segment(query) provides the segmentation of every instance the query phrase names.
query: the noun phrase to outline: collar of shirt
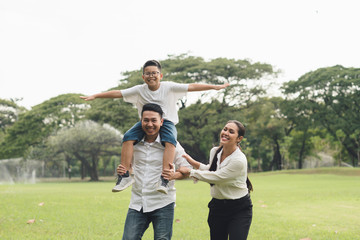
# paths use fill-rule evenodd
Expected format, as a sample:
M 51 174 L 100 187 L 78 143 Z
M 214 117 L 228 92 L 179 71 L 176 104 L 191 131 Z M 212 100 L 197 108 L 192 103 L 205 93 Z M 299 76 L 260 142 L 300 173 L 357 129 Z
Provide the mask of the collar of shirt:
M 154 142 L 148 142 L 145 140 L 145 136 L 141 141 L 139 141 L 145 145 L 153 145 L 155 143 L 161 144 L 160 134 L 158 134 L 158 135 Z
M 238 148 L 228 156 L 225 158 L 223 162 L 220 162 L 222 153 L 223 152 L 223 148 L 217 155 L 217 160 L 218 158 L 217 165 L 217 169 L 220 169 L 228 164 L 230 160 L 233 155 L 237 154 L 238 150 L 239 151 L 241 150 Z

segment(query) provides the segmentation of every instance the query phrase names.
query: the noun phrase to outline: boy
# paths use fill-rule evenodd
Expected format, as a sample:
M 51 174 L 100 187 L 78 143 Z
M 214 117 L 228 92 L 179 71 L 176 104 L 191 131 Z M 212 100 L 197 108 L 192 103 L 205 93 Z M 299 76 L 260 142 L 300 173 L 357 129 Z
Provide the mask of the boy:
M 143 105 L 147 103 L 155 103 L 161 106 L 164 112 L 164 123 L 160 130 L 160 135 L 161 141 L 165 148 L 163 158 L 163 169 L 169 169 L 170 164 L 172 164 L 175 154 L 175 149 L 177 141 L 177 132 L 175 126 L 178 122 L 178 116 L 176 102 L 190 91 L 220 90 L 225 88 L 230 85 L 228 83 L 221 85 L 199 84 L 194 83 L 190 84 L 182 84 L 171 82 L 164 82 L 160 83 L 163 77 L 161 70 L 161 64 L 155 60 L 149 60 L 144 65 L 142 78 L 146 84 L 139 85 L 123 90 L 116 90 L 95 94 L 91 96 L 82 96 L 81 98 L 85 100 L 93 100 L 97 98 L 123 98 L 125 102 L 132 103 L 137 107 L 140 119 Z M 144 137 L 144 133 L 141 127 L 141 122 L 138 122 L 129 130 L 125 134 L 123 140 L 123 147 L 121 153 L 121 164 L 127 170 L 122 174 L 118 175 L 118 179 L 116 185 L 112 190 L 114 192 L 119 192 L 130 186 L 134 182 L 133 177 L 129 175 L 129 171 L 133 153 L 133 145 L 140 141 Z M 167 195 L 168 185 L 168 181 L 161 176 L 157 190 Z

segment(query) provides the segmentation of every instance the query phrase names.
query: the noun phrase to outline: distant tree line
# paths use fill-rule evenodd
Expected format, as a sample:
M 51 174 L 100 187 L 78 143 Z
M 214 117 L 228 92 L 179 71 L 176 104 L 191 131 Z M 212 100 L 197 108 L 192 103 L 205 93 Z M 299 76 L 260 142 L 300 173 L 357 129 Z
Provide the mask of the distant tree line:
M 360 69 L 343 67 L 339 65 L 320 69 L 305 74 L 298 79 L 285 82 L 281 86 L 276 82 L 279 71 L 269 64 L 249 61 L 221 58 L 206 61 L 202 58 L 185 54 L 169 57 L 161 62 L 163 66 L 164 81 L 172 81 L 182 83 L 204 83 L 221 84 L 229 81 L 231 86 L 219 92 L 203 92 L 197 100 L 191 102 L 185 97 L 178 103 L 180 120 L 178 126 L 178 139 L 188 153 L 197 160 L 207 163 L 211 147 L 219 142 L 219 131 L 229 119 L 237 119 L 245 124 L 247 132 L 241 147 L 248 157 L 249 166 L 252 171 L 266 171 L 296 168 L 302 168 L 306 157 L 315 156 L 320 152 L 326 152 L 332 155 L 339 163 L 344 162 L 357 167 L 360 161 Z M 120 99 L 98 99 L 87 103 L 79 98 L 80 94 L 65 94 L 50 99 L 28 110 L 20 106 L 16 100 L 0 99 L 0 159 L 17 158 L 44 160 L 48 176 L 56 176 L 60 174 L 58 170 L 63 162 L 83 177 L 88 176 L 95 181 L 99 179 L 99 175 L 112 175 L 120 157 L 122 134 L 138 121 L 137 111 L 134 107 Z M 111 89 L 122 89 L 143 83 L 141 76 L 141 67 L 137 70 L 123 72 L 118 86 Z M 275 86 L 280 87 L 282 96 L 275 96 L 271 93 Z

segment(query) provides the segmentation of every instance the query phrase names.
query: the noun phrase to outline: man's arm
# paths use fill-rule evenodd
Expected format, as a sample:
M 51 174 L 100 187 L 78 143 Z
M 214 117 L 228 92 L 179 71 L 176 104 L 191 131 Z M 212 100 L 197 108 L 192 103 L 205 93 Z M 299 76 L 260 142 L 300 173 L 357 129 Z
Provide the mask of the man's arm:
M 189 83 L 188 90 L 189 92 L 196 91 L 216 90 L 220 90 L 225 88 L 229 86 L 231 84 L 227 83 L 220 85 L 205 84 L 191 83 L 190 85 Z
M 88 101 L 93 100 L 97 98 L 121 98 L 123 97 L 121 91 L 119 90 L 111 90 L 111 91 L 99 93 L 89 96 L 80 96 L 80 98 L 85 100 Z

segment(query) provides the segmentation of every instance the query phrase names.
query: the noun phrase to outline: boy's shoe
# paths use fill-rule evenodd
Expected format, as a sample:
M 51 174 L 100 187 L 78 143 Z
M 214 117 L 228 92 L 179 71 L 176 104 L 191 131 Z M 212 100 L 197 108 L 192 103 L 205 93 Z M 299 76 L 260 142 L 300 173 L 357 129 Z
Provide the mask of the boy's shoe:
M 160 178 L 161 178 L 159 182 L 159 187 L 158 185 L 157 191 L 162 193 L 167 194 L 168 192 L 169 184 L 168 186 L 169 181 L 165 179 L 161 176 Z
M 133 176 L 129 174 L 128 170 L 124 175 L 118 175 L 118 179 L 116 183 L 116 186 L 113 187 L 112 192 L 119 192 L 125 189 L 133 184 L 134 182 Z

